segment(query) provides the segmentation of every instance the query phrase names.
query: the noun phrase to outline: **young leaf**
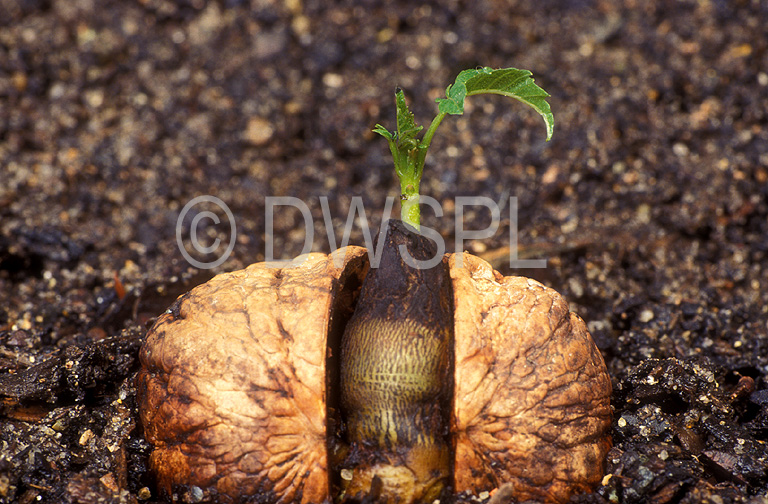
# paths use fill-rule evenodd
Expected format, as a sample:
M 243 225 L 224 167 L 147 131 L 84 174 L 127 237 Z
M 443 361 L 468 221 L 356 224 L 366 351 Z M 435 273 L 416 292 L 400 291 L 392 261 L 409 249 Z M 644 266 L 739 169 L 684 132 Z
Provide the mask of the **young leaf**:
M 462 71 L 457 77 L 455 83 L 446 89 L 446 98 L 437 98 L 439 113 L 458 115 L 463 114 L 465 97 L 480 94 L 498 94 L 514 98 L 532 107 L 541 115 L 545 122 L 547 130 L 547 141 L 552 137 L 554 121 L 550 106 L 545 99 L 551 95 L 535 84 L 530 71 L 512 68 L 494 70 L 488 67 L 474 69 Z
M 463 114 L 464 106 L 464 100 L 467 94 L 466 82 L 470 79 L 477 76 L 481 70 L 475 69 L 469 69 L 463 71 L 457 76 L 454 84 L 450 85 L 446 88 L 446 98 L 439 98 L 436 100 L 439 105 L 438 109 L 440 113 L 459 115 Z
M 415 136 L 424 128 L 416 124 L 413 113 L 408 109 L 403 90 L 398 88 L 396 92 L 397 120 L 397 138 L 399 145 L 408 149 L 415 148 L 418 143 Z
M 401 217 L 403 221 L 418 229 L 420 221 L 419 196 L 419 188 L 427 147 L 422 144 L 416 135 L 424 128 L 416 124 L 413 113 L 408 109 L 403 91 L 399 87 L 396 91 L 397 125 L 397 131 L 391 132 L 377 123 L 373 131 L 387 138 L 397 174 L 401 184 Z
M 391 132 L 378 123 L 372 131 L 385 137 L 390 143 L 390 148 L 394 150 L 396 165 L 399 156 L 407 156 L 409 152 L 418 147 L 419 143 L 415 136 L 424 128 L 416 124 L 413 113 L 409 109 L 405 100 L 404 92 L 398 87 L 396 91 L 397 125 L 396 131 Z
M 383 136 L 389 140 L 394 140 L 394 135 L 388 130 L 383 126 L 379 124 L 376 124 L 373 130 L 373 132 L 377 133 Z
M 387 138 L 397 174 L 401 183 L 401 202 L 412 201 L 418 201 L 419 182 L 421 178 L 426 150 L 417 136 L 423 127 L 416 124 L 413 114 L 408 108 L 403 91 L 399 87 L 396 91 L 397 125 L 397 130 L 392 132 L 377 123 L 373 131 Z M 418 227 L 418 206 L 412 211 L 416 213 L 414 227 Z

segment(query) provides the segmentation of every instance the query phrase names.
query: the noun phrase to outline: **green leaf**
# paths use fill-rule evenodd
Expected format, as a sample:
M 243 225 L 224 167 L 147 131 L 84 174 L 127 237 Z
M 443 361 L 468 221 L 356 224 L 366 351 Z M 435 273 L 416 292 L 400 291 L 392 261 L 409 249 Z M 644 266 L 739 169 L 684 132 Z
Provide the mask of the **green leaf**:
M 416 136 L 424 127 L 418 126 L 415 121 L 414 114 L 408 109 L 403 90 L 398 88 L 396 92 L 397 122 L 397 141 L 399 147 L 409 150 L 417 147 L 418 143 Z
M 457 77 L 454 84 L 450 85 L 446 88 L 446 98 L 437 98 L 439 112 L 447 114 L 458 115 L 463 114 L 464 104 L 464 100 L 467 94 L 466 82 L 472 78 L 477 76 L 480 70 L 472 69 L 461 71 Z
M 385 137 L 391 143 L 390 147 L 399 153 L 400 156 L 406 156 L 420 145 L 415 136 L 424 128 L 416 124 L 414 115 L 409 109 L 405 100 L 404 92 L 399 87 L 396 91 L 397 127 L 396 131 L 391 132 L 381 125 L 377 123 L 372 131 Z M 397 163 L 398 155 L 395 155 Z
M 419 214 L 418 203 L 419 188 L 426 152 L 426 148 L 416 136 L 424 128 L 416 124 L 413 113 L 408 109 L 403 91 L 399 87 L 396 91 L 397 125 L 397 131 L 391 132 L 378 123 L 372 131 L 387 138 L 393 158 L 395 169 L 401 184 L 401 199 L 402 205 L 401 218 L 418 229 L 419 225 Z
M 498 94 L 514 98 L 532 107 L 541 115 L 545 122 L 547 130 L 547 141 L 551 138 L 554 126 L 554 118 L 546 98 L 551 95 L 535 84 L 530 71 L 512 68 L 498 69 L 494 70 L 488 67 L 478 69 L 472 69 L 463 71 L 458 75 L 454 84 L 448 86 L 446 90 L 446 98 L 437 98 L 439 112 L 444 114 L 461 115 L 464 111 L 464 101 L 466 97 L 481 94 Z
M 379 134 L 383 136 L 389 140 L 394 140 L 394 135 L 390 132 L 383 126 L 377 123 L 372 131 Z

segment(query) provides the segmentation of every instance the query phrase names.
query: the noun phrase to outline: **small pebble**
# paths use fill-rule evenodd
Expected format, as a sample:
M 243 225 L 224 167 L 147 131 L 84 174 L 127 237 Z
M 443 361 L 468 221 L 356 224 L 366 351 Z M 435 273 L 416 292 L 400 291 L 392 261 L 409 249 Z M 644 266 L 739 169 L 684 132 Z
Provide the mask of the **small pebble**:
M 331 88 L 340 88 L 344 83 L 344 79 L 340 74 L 332 73 L 326 73 L 322 78 L 323 84 Z
M 257 146 L 262 146 L 269 142 L 274 133 L 274 129 L 270 122 L 263 118 L 257 117 L 249 119 L 246 130 L 244 133 L 244 139 L 251 144 Z
M 89 429 L 86 429 L 81 435 L 79 440 L 78 443 L 82 446 L 86 446 L 89 442 L 89 441 L 95 437 L 94 433 Z
M 102 476 L 99 480 L 107 489 L 113 492 L 118 492 L 119 488 L 116 481 L 113 473 L 109 472 Z
M 672 150 L 675 155 L 679 157 L 684 157 L 688 155 L 690 151 L 687 145 L 681 142 L 677 142 L 672 146 Z
M 570 278 L 568 282 L 568 286 L 570 291 L 574 297 L 579 298 L 584 295 L 584 288 L 582 284 L 575 278 Z
M 204 493 L 202 489 L 201 488 L 196 486 L 192 486 L 191 488 L 190 486 L 190 501 L 194 503 L 200 502 L 202 501 L 204 497 Z
M 639 318 L 640 322 L 645 323 L 649 322 L 654 319 L 655 316 L 653 311 L 646 309 L 648 310 L 644 310 L 640 313 Z

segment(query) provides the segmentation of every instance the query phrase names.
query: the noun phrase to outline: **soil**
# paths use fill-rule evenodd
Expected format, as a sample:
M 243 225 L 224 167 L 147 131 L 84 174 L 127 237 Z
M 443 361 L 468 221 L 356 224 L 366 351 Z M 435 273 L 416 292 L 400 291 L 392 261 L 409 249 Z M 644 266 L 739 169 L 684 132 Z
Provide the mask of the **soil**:
M 313 251 L 330 251 L 321 198 L 326 197 L 339 243 L 350 206 L 359 197 L 372 230 L 378 229 L 387 197 L 398 197 L 398 188 L 385 141 L 370 131 L 377 122 L 394 129 L 394 88 L 403 87 L 419 122 L 428 124 L 437 109 L 434 101 L 461 69 L 479 66 L 527 68 L 550 94 L 556 123 L 553 141 L 545 142 L 542 118 L 517 102 L 498 96 L 470 98 L 465 116 L 446 118 L 432 145 L 421 192 L 438 200 L 447 217 L 439 220 L 426 208 L 423 223 L 443 234 L 449 251 L 454 250 L 456 197 L 485 196 L 503 204 L 501 225 L 493 237 L 466 241 L 463 248 L 492 260 L 503 273 L 529 275 L 562 292 L 586 322 L 603 354 L 614 384 L 614 446 L 607 459 L 603 486 L 575 501 L 594 503 L 768 503 L 768 37 L 768 3 L 760 0 L 635 1 L 559 0 L 409 2 L 288 0 L 178 0 L 0 0 L 0 431 L 0 502 L 162 503 L 147 467 L 148 447 L 136 414 L 134 385 L 138 348 L 149 324 L 180 294 L 220 272 L 235 270 L 268 257 L 291 257 L 302 252 L 306 232 L 302 215 L 297 208 L 275 206 L 271 231 L 267 196 L 290 196 L 305 201 L 314 223 Z M 220 197 L 232 214 L 208 203 L 198 207 L 180 227 L 182 244 L 195 261 L 211 263 L 231 241 L 232 254 L 215 268 L 194 268 L 177 245 L 177 219 L 193 197 Z M 546 269 L 509 269 L 510 230 L 518 228 L 519 257 L 548 259 Z M 483 230 L 492 219 L 483 207 L 467 207 L 462 228 Z M 197 215 L 198 237 L 213 251 L 201 254 L 193 246 L 191 215 Z M 203 494 L 193 487 L 174 497 L 193 503 Z M 364 235 L 356 223 L 349 242 L 363 245 Z M 518 208 L 517 226 L 509 210 Z

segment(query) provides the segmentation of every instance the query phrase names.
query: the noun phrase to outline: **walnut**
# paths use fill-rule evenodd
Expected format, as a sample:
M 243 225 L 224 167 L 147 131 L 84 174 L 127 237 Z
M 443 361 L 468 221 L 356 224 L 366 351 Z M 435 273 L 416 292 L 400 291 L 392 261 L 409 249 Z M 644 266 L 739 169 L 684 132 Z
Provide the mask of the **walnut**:
M 205 499 L 221 502 L 323 503 L 349 491 L 350 460 L 374 457 L 379 445 L 366 442 L 350 447 L 343 439 L 349 429 L 343 417 L 344 394 L 339 389 L 341 340 L 370 267 L 365 248 L 347 247 L 329 255 L 309 254 L 278 270 L 262 262 L 235 272 L 220 275 L 184 295 L 152 326 L 141 352 L 142 369 L 137 378 L 140 413 L 147 439 L 155 446 L 149 462 L 166 494 L 185 488 L 203 489 Z M 452 297 L 446 305 L 453 309 L 451 362 L 445 420 L 446 447 L 435 456 L 449 465 L 446 474 L 430 473 L 446 480 L 445 489 L 407 478 L 392 486 L 377 475 L 365 482 L 378 502 L 428 502 L 449 492 L 491 492 L 503 486 L 518 500 L 565 503 L 573 493 L 592 490 L 603 477 L 603 462 L 610 445 L 610 382 L 603 360 L 584 324 L 558 293 L 529 278 L 503 276 L 479 258 L 463 253 L 461 268 L 452 253 L 443 258 Z M 413 454 L 403 457 L 407 469 Z M 391 439 L 380 444 L 392 448 Z

